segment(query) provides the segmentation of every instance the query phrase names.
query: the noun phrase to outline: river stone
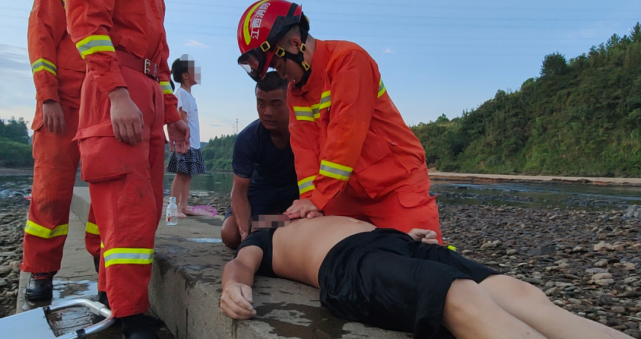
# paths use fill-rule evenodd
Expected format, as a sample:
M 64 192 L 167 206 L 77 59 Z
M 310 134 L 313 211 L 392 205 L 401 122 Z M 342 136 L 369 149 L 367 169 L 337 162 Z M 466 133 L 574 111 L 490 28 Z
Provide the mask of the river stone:
M 612 312 L 619 313 L 623 313 L 625 312 L 625 308 L 621 306 L 613 306 L 611 309 Z
M 591 274 L 604 273 L 608 273 L 608 271 L 607 269 L 599 268 L 591 268 L 586 270 L 586 273 Z
M 608 261 L 606 260 L 601 260 L 597 261 L 594 265 L 596 267 L 602 268 L 603 267 L 607 267 L 608 265 Z
M 4 279 L 0 278 L 0 287 L 3 287 L 8 285 L 8 282 Z
M 591 278 L 593 280 L 608 279 L 612 279 L 612 274 L 608 273 L 596 273 L 598 274 L 594 274 Z
M 623 216 L 622 218 L 624 219 L 639 218 L 641 217 L 641 206 L 637 205 L 633 205 L 629 206 L 626 212 Z
M 600 280 L 595 280 L 594 283 L 601 286 L 607 286 L 615 283 L 613 279 L 598 279 Z
M 596 252 L 603 250 L 609 251 L 610 250 L 614 250 L 614 246 L 612 244 L 608 243 L 602 241 L 602 242 L 599 243 L 594 245 L 594 251 L 598 251 Z

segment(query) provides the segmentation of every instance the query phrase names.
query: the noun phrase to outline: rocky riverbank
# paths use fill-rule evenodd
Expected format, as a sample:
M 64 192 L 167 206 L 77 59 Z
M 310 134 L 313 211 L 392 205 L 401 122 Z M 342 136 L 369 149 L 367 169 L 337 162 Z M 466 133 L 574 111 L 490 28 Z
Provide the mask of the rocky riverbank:
M 22 242 L 24 225 L 28 211 L 29 201 L 20 196 L 14 197 L 5 197 L 0 200 L 0 242 L 0 317 L 11 315 L 15 313 L 16 301 L 18 292 L 19 276 L 19 266 L 22 256 Z
M 440 208 L 443 233 L 459 252 L 469 258 L 486 264 L 501 272 L 531 283 L 543 290 L 555 304 L 579 315 L 608 325 L 637 338 L 641 338 L 641 221 L 636 218 L 624 218 L 626 210 L 617 210 L 605 212 L 595 212 L 584 210 L 566 211 L 504 207 L 448 205 Z

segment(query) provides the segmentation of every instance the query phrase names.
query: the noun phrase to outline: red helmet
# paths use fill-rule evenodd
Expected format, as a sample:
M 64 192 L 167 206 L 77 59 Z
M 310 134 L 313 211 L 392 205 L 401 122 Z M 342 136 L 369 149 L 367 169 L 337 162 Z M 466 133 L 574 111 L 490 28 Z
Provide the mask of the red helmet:
M 302 54 L 305 50 L 305 44 L 309 28 L 309 23 L 302 11 L 302 6 L 283 0 L 263 0 L 253 3 L 242 15 L 238 28 L 238 44 L 242 54 L 238 60 L 239 65 L 244 68 L 253 79 L 257 81 L 265 76 L 274 54 L 281 57 L 288 57 L 300 63 L 305 70 L 309 71 L 309 66 L 303 59 Z M 301 53 L 295 55 L 275 46 L 294 25 L 301 25 Z

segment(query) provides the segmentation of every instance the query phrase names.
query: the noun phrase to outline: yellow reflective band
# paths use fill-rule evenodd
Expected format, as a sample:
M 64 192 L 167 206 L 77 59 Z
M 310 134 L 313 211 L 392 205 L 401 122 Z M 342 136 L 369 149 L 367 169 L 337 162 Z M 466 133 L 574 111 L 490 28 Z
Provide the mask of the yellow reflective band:
M 319 172 L 319 174 L 336 179 L 341 180 L 347 181 L 353 169 L 349 167 L 341 165 L 324 160 L 322 160 Z
M 82 40 L 76 44 L 76 46 L 80 53 L 83 59 L 88 55 L 93 54 L 97 52 L 115 52 L 111 39 L 108 35 L 92 35 Z
M 447 247 L 449 250 L 456 251 L 456 247 L 452 245 L 448 245 Z
M 141 248 L 114 248 L 104 252 L 105 267 L 117 264 L 151 264 L 153 261 L 153 249 Z
M 382 78 L 379 83 L 379 87 L 378 94 L 377 98 L 380 98 L 386 91 L 385 85 L 384 84 L 382 80 Z
M 25 228 L 25 233 L 42 238 L 49 239 L 58 236 L 68 235 L 68 224 L 59 225 L 51 229 L 42 226 L 35 223 L 28 219 Z
M 64 9 L 66 9 L 66 0 L 62 0 L 63 8 Z
M 162 87 L 163 94 L 173 94 L 173 93 L 170 82 L 162 81 L 160 83 L 161 89 Z
M 252 7 L 245 18 L 243 28 L 243 33 L 244 39 L 246 44 L 249 45 L 251 41 L 251 35 L 249 29 L 249 22 L 252 15 L 257 8 L 264 3 L 268 1 L 269 0 L 264 0 L 259 2 L 253 7 Z
M 320 110 L 319 108 L 320 104 L 315 104 L 311 106 L 312 111 L 314 119 L 319 119 L 320 117 Z
M 321 98 L 319 105 L 319 110 L 330 107 L 331 105 L 331 91 L 326 91 L 322 93 Z
M 299 193 L 302 194 L 304 193 L 315 189 L 315 187 L 313 184 L 313 180 L 314 180 L 316 176 L 315 175 L 303 179 L 299 181 L 298 180 Z
M 295 106 L 293 107 L 296 117 L 296 119 L 302 121 L 309 121 L 314 122 L 314 114 L 311 107 L 305 107 Z
M 51 73 L 55 76 L 57 76 L 57 69 L 56 65 L 49 61 L 43 58 L 41 58 L 37 60 L 31 65 L 32 69 L 32 74 L 34 74 L 39 71 L 45 70 Z
M 105 248 L 104 244 L 101 240 L 100 247 L 101 248 Z
M 86 225 L 86 233 L 94 234 L 95 235 L 100 235 L 98 227 L 95 223 L 87 222 Z

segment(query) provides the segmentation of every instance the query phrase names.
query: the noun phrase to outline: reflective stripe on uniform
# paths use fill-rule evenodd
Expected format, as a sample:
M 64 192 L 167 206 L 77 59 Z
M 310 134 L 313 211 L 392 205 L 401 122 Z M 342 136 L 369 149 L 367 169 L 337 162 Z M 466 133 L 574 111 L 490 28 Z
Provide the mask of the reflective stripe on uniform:
M 296 119 L 300 121 L 309 121 L 314 122 L 314 115 L 311 107 L 306 107 L 294 106 L 293 108 L 296 116 Z
M 331 106 L 331 91 L 326 91 L 322 93 L 321 98 L 318 109 L 321 110 L 327 108 Z
M 311 107 L 307 107 L 295 106 L 294 109 L 297 120 L 308 121 L 314 122 L 315 120 L 320 118 L 320 110 L 327 108 L 331 106 L 331 91 L 326 91 L 322 93 L 320 102 L 317 104 L 311 105 Z
M 153 249 L 141 248 L 114 248 L 107 251 L 103 253 L 105 263 L 105 267 L 109 267 L 110 265 L 121 264 L 151 264 L 153 260 Z
M 313 184 L 313 180 L 314 180 L 316 176 L 315 175 L 303 179 L 299 181 L 298 180 L 299 194 L 303 194 L 304 193 L 315 189 L 315 187 Z
M 83 59 L 88 55 L 93 54 L 97 52 L 115 52 L 115 50 L 111 40 L 108 35 L 93 35 L 88 37 L 87 37 L 76 44 L 76 46 L 80 53 Z
M 51 73 L 55 76 L 57 76 L 57 68 L 55 64 L 43 58 L 41 58 L 37 60 L 31 65 L 32 69 L 32 73 L 34 74 L 39 71 L 45 70 Z
M 86 233 L 94 234 L 95 235 L 100 235 L 98 227 L 95 223 L 87 222 L 86 225 Z
M 104 244 L 101 240 L 100 247 L 100 248 L 104 248 Z
M 378 94 L 377 98 L 380 98 L 386 91 L 385 85 L 384 84 L 382 80 L 382 78 L 379 83 L 379 87 Z
M 347 181 L 353 169 L 349 167 L 341 165 L 324 160 L 321 161 L 320 169 L 319 173 L 325 176 L 341 180 Z
M 51 229 L 41 226 L 28 219 L 25 228 L 25 233 L 42 238 L 47 239 L 54 238 L 52 237 L 67 235 L 68 233 L 68 224 L 59 225 Z
M 173 90 L 172 90 L 170 82 L 164 81 L 160 81 L 160 85 L 162 89 L 164 95 L 165 94 L 173 94 Z

